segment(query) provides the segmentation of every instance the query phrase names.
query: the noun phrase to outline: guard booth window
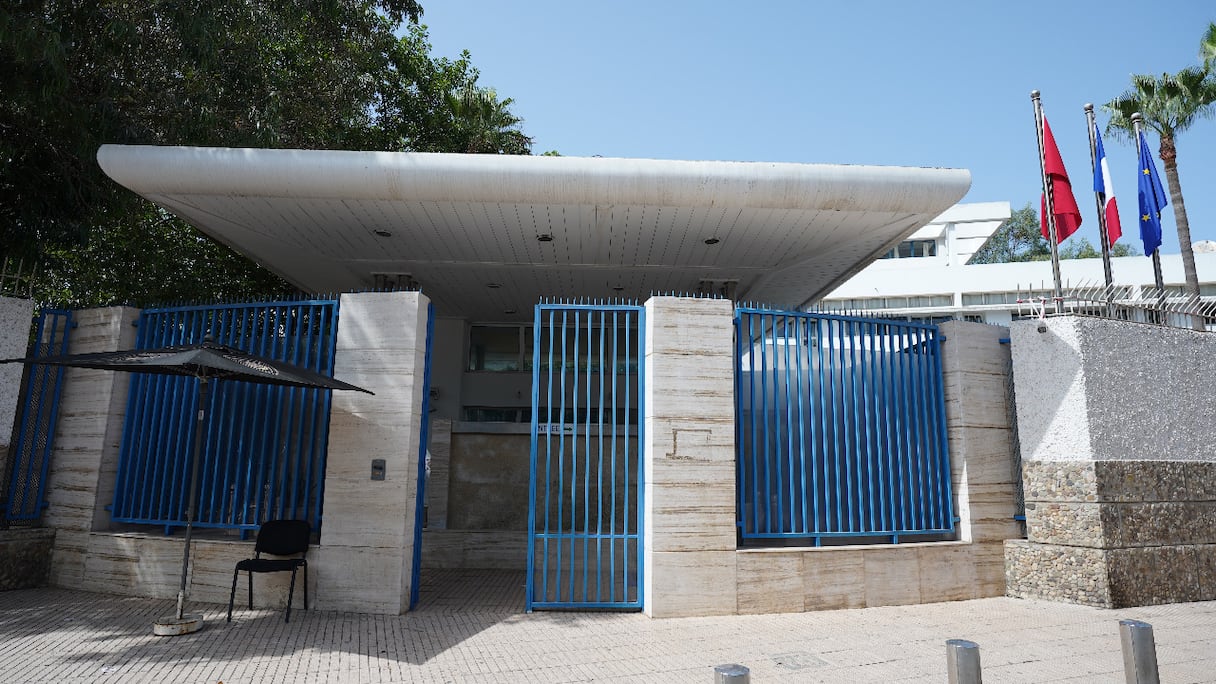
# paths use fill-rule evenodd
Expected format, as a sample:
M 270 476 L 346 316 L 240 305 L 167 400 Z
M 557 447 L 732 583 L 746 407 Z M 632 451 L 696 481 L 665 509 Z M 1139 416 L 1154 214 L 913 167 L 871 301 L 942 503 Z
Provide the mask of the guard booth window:
M 468 371 L 514 372 L 531 370 L 531 365 L 532 331 L 530 327 L 511 325 L 494 326 L 488 325 L 475 325 L 470 328 L 469 343 Z M 524 359 L 524 351 L 528 351 L 528 358 Z

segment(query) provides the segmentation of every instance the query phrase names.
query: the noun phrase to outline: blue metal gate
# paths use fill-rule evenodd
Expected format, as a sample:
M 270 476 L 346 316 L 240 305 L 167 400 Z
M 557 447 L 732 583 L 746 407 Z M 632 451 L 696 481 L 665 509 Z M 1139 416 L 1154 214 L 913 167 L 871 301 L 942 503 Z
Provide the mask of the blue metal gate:
M 937 326 L 830 314 L 779 312 L 741 307 L 736 312 L 738 497 L 737 520 L 742 540 L 808 540 L 819 546 L 825 539 L 873 537 L 895 542 L 944 536 L 954 529 L 939 342 Z
M 37 521 L 46 505 L 45 491 L 63 377 L 65 368 L 61 366 L 32 365 L 27 369 L 23 403 L 18 425 L 18 433 L 12 453 L 12 464 L 4 516 L 9 521 Z M 33 356 L 42 357 L 67 353 L 69 332 L 73 325 L 70 311 L 56 310 L 43 310 L 38 320 Z
M 527 595 L 527 609 L 640 609 L 642 605 L 642 429 L 640 400 L 642 396 L 644 309 L 636 305 L 541 304 L 536 307 L 533 346 L 533 377 Z
M 411 572 L 411 589 L 409 603 L 409 610 L 414 610 L 418 605 L 420 594 L 422 548 L 426 495 L 429 473 L 427 460 L 429 452 L 431 365 L 435 316 L 433 304 L 428 304 L 422 395 L 420 443 L 418 455 L 417 484 L 415 504 L 415 524 L 413 534 L 413 554 Z
M 234 382 L 218 382 L 209 394 L 202 446 L 196 527 L 254 530 L 267 519 L 282 518 L 306 519 L 318 530 L 320 523 L 330 404 L 330 391 Z M 112 514 L 114 521 L 165 525 L 167 531 L 184 524 L 188 477 L 186 469 L 196 423 L 197 379 L 179 376 L 133 374 L 121 446 Z M 136 348 L 143 349 L 202 341 L 205 337 L 248 352 L 303 366 L 330 376 L 333 370 L 338 304 L 334 299 L 289 302 L 148 309 L 141 313 Z

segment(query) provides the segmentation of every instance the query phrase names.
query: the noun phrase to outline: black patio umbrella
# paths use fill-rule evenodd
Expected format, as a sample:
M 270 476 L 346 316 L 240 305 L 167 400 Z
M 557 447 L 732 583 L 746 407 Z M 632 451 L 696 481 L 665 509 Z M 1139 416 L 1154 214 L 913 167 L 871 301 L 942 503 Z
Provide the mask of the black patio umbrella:
M 183 614 L 191 547 L 192 526 L 196 511 L 196 490 L 208 388 L 210 380 L 229 380 L 296 387 L 360 391 L 375 394 L 370 391 L 299 366 L 250 354 L 207 339 L 199 343 L 144 350 L 135 350 L 0 360 L 0 363 L 19 362 L 23 363 L 146 373 L 190 376 L 199 379 L 197 420 L 190 468 L 189 499 L 186 512 L 186 530 L 181 582 L 177 603 L 176 626 L 168 624 L 163 634 L 186 633 L 201 628 L 201 618 L 186 618 Z

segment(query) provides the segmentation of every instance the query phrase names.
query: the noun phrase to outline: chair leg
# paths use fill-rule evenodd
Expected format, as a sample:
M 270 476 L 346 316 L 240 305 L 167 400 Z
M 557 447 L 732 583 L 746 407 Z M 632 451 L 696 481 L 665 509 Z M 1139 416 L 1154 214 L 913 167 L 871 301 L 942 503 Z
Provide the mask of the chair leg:
M 293 599 L 294 589 L 297 571 L 294 567 L 292 570 L 292 575 L 289 587 L 289 594 L 285 617 L 285 623 L 289 622 Z
M 252 601 L 252 597 L 253 589 L 252 582 L 253 572 L 248 572 L 248 607 L 251 611 L 253 608 Z
M 234 571 L 227 616 L 227 622 L 231 622 L 237 582 L 238 580 L 239 570 L 234 570 Z

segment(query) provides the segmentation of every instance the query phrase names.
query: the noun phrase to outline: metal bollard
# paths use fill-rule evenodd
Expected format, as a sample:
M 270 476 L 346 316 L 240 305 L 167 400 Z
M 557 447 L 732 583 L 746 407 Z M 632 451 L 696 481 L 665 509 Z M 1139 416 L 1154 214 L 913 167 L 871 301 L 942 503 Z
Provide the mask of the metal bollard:
M 1126 682 L 1130 684 L 1160 684 L 1152 624 L 1136 620 L 1119 620 L 1119 627 Z
M 959 639 L 946 640 L 948 680 L 949 684 L 981 684 L 982 680 L 980 654 L 978 644 L 967 640 Z
M 714 667 L 714 684 L 749 684 L 750 680 L 750 671 L 747 667 L 737 664 L 725 664 Z

